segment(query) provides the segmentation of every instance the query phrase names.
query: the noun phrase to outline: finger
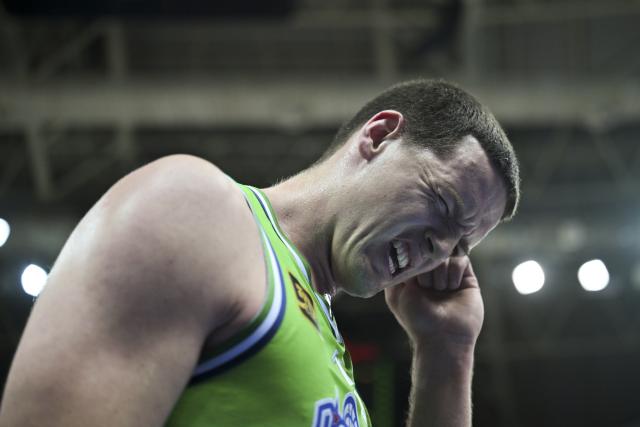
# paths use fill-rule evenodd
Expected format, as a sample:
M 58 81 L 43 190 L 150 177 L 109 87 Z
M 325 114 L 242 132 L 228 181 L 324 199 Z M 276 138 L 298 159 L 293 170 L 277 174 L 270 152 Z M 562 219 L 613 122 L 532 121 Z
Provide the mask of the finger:
M 433 286 L 436 290 L 441 291 L 445 290 L 447 287 L 447 281 L 448 259 L 441 264 L 433 270 Z
M 463 257 L 454 257 L 450 258 L 449 266 L 448 271 L 448 290 L 457 290 L 461 285 L 462 278 L 465 271 L 469 262 L 469 258 L 465 256 Z

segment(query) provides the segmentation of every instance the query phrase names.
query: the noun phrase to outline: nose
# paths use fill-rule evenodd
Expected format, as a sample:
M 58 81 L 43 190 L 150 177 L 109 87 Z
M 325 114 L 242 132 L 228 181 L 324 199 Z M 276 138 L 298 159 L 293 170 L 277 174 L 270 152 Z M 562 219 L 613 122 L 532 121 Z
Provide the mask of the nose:
M 435 233 L 428 232 L 424 234 L 425 242 L 425 255 L 429 258 L 433 260 L 443 261 L 450 256 L 457 245 L 460 237 L 456 235 L 438 235 Z

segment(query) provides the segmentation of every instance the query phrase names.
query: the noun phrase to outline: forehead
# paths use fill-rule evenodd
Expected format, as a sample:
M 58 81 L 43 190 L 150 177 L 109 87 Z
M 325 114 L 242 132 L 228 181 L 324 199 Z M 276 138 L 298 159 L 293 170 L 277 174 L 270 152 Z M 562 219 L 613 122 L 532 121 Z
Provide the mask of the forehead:
M 453 153 L 444 158 L 438 157 L 428 150 L 421 149 L 418 157 L 430 185 L 437 187 L 451 198 L 451 202 L 461 205 L 461 219 L 467 221 L 473 221 L 480 239 L 498 224 L 503 214 L 506 205 L 507 193 L 506 185 L 480 144 L 473 136 L 464 137 Z

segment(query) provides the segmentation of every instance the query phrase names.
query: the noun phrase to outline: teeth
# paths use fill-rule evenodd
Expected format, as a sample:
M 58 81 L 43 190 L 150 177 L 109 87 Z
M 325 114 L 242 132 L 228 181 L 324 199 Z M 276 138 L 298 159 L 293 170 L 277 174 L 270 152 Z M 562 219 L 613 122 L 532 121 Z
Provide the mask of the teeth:
M 398 241 L 393 241 L 392 243 L 395 249 L 397 254 L 398 264 L 400 268 L 404 268 L 408 265 L 409 261 L 408 247 L 405 243 Z
M 389 254 L 388 259 L 390 272 L 392 275 L 394 274 L 396 269 L 395 268 L 394 264 L 390 255 Z
M 409 259 L 408 261 L 408 256 L 405 254 L 403 257 L 399 256 L 398 259 L 399 266 L 400 268 L 404 268 L 408 265 Z

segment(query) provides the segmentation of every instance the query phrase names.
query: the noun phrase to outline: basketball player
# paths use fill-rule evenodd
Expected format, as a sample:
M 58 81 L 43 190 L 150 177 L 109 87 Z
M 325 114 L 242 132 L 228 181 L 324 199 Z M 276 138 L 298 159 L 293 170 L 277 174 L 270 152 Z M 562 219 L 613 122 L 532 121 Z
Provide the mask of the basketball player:
M 339 131 L 332 147 L 316 165 L 273 187 L 262 190 L 236 183 L 213 165 L 198 158 L 179 154 L 158 160 L 121 179 L 89 211 L 67 241 L 50 274 L 48 284 L 33 309 L 10 370 L 0 412 L 0 427 L 173 426 L 369 427 L 372 423 L 354 385 L 351 363 L 329 305 L 329 298 L 339 292 L 366 298 L 384 290 L 388 306 L 411 339 L 413 354 L 412 390 L 408 426 L 471 426 L 470 394 L 474 348 L 483 320 L 483 303 L 468 253 L 501 221 L 514 215 L 519 195 L 518 166 L 512 147 L 494 117 L 471 96 L 448 82 L 425 80 L 396 85 L 368 103 Z

